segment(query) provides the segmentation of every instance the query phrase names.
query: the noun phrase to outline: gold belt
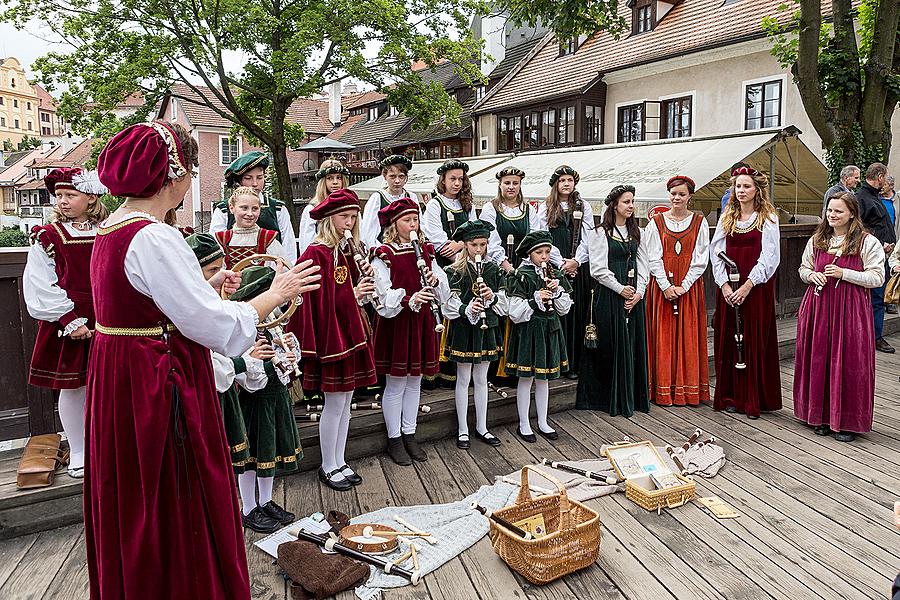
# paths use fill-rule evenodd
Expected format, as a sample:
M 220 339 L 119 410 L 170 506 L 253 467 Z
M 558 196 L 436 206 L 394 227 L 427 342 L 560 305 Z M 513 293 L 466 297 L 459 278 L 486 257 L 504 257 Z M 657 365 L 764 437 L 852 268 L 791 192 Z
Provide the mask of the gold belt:
M 141 328 L 115 327 L 108 327 L 96 322 L 95 330 L 100 333 L 113 336 L 136 336 L 157 337 L 161 336 L 165 333 L 171 333 L 177 330 L 174 324 L 168 324 L 164 326 L 160 326 Z

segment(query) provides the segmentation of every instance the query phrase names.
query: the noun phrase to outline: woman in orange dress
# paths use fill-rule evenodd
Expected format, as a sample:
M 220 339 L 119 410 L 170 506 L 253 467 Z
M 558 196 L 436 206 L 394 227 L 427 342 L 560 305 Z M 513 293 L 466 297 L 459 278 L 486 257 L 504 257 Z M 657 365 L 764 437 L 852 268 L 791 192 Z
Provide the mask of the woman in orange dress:
M 647 328 L 650 398 L 658 405 L 696 406 L 709 398 L 706 314 L 702 276 L 709 262 L 709 226 L 701 214 L 690 211 L 688 207 L 695 188 L 693 180 L 686 176 L 676 175 L 667 182 L 671 209 L 651 218 L 645 232 L 652 282 L 648 285 Z

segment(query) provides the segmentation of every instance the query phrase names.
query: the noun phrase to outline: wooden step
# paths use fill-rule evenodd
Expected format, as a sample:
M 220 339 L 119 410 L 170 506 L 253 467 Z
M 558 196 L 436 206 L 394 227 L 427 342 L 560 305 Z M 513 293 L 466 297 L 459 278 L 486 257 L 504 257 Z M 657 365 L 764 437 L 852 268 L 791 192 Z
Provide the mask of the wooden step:
M 64 469 L 58 472 L 52 487 L 21 491 L 16 489 L 16 471 L 21 455 L 21 449 L 0 452 L 0 540 L 52 529 L 81 522 L 83 517 L 82 496 L 82 481 L 69 478 Z M 431 406 L 431 412 L 419 414 L 416 438 L 421 441 L 432 441 L 457 435 L 457 423 L 453 390 L 439 389 L 423 392 L 422 403 Z M 387 446 L 386 430 L 381 410 L 361 410 L 352 412 L 347 449 L 347 460 L 351 460 L 383 453 Z M 318 469 L 321 457 L 318 439 L 318 423 L 303 422 L 297 423 L 305 456 L 299 464 L 302 471 Z M 507 388 L 508 399 L 491 392 L 489 397 L 488 426 L 517 422 L 515 391 Z M 564 378 L 550 383 L 550 412 L 567 411 L 574 407 L 576 382 Z M 470 408 L 470 425 L 474 417 L 474 410 Z

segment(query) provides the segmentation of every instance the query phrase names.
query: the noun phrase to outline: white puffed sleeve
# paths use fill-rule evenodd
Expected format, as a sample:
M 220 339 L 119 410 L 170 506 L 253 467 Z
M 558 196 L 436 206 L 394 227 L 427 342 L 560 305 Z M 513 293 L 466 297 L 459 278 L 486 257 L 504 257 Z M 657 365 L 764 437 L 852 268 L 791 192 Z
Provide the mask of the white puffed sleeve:
M 889 265 L 892 271 L 896 268 L 900 267 L 900 243 L 897 243 L 889 259 Z
M 567 315 L 574 303 L 574 301 L 571 294 L 563 291 L 561 285 L 558 292 L 560 292 L 552 301 L 554 307 L 559 316 Z
M 593 210 L 591 205 L 586 199 L 583 203 L 583 212 L 581 237 L 574 257 L 577 262 L 582 265 L 588 262 L 589 258 L 589 247 L 587 241 L 587 232 L 594 228 L 594 221 Z
M 378 219 L 378 212 L 381 206 L 381 194 L 378 192 L 373 192 L 367 201 L 363 210 L 363 215 L 360 224 L 360 238 L 369 247 L 379 247 L 378 235 L 382 232 Z
M 650 275 L 655 279 L 660 290 L 664 291 L 673 285 L 669 280 L 665 267 L 663 257 L 663 248 L 659 232 L 655 220 L 651 220 L 643 231 L 642 242 L 645 245 Z
M 448 237 L 441 220 L 441 205 L 440 201 L 436 199 L 432 199 L 427 203 L 421 228 L 427 239 L 435 248 L 439 252 L 448 241 Z
M 800 278 L 805 284 L 811 284 L 810 275 L 815 272 L 813 238 L 810 238 L 807 242 L 802 255 L 800 265 L 798 270 Z
M 136 290 L 152 299 L 156 305 L 186 337 L 225 356 L 240 356 L 252 346 L 256 336 L 256 325 L 259 321 L 257 311 L 247 303 L 222 300 L 204 278 L 196 258 L 177 229 L 161 223 L 153 223 L 139 231 L 132 240 L 125 257 L 125 269 L 128 280 Z
M 317 222 L 310 217 L 311 207 L 308 203 L 302 212 L 299 227 L 298 239 L 299 251 L 298 256 L 303 254 L 307 248 L 313 241 L 317 233 Z
M 762 249 L 757 263 L 751 271 L 748 277 L 755 285 L 763 284 L 773 277 L 780 263 L 780 230 L 777 220 L 773 217 L 764 222 L 762 233 Z
M 266 248 L 266 253 L 272 255 L 282 257 L 290 267 L 296 263 L 296 255 L 292 260 L 285 247 L 274 237 L 272 241 Z
M 608 244 L 607 235 L 601 226 L 588 231 L 588 240 L 590 256 L 589 264 L 591 276 L 602 285 L 618 294 L 623 290 L 625 286 L 619 282 L 608 266 Z
M 649 267 L 646 244 L 642 235 L 641 240 L 639 244 L 636 259 L 637 274 L 636 283 L 636 293 L 642 297 L 645 295 L 646 288 L 649 282 L 650 274 Z
M 381 306 L 377 311 L 380 316 L 386 318 L 391 318 L 396 316 L 402 311 L 403 307 L 402 301 L 407 295 L 405 288 L 395 288 L 391 287 L 391 278 L 390 269 L 384 261 L 376 257 L 371 263 L 375 274 L 376 292 Z
M 283 248 L 282 254 L 289 265 L 294 265 L 297 260 L 297 244 L 290 215 L 289 208 L 285 205 L 279 208 L 277 215 L 278 224 L 281 236 L 281 244 Z
M 227 211 L 220 209 L 216 202 L 213 206 L 209 229 L 209 233 L 214 236 L 217 233 L 227 230 Z
M 447 302 L 450 296 L 449 280 L 444 270 L 438 267 L 436 261 L 431 264 L 434 267 L 432 271 L 438 280 L 438 285 L 434 290 L 438 303 L 441 304 Z
M 529 321 L 534 312 L 533 308 L 529 304 L 529 299 L 521 298 L 517 296 L 511 296 L 509 299 L 509 308 L 508 315 L 513 323 L 523 323 Z
M 215 384 L 218 393 L 224 393 L 236 382 L 244 389 L 251 392 L 259 390 L 265 387 L 267 383 L 267 377 L 265 373 L 264 365 L 261 360 L 251 357 L 246 353 L 241 357 L 244 361 L 247 370 L 242 373 L 236 373 L 234 359 L 225 357 L 215 352 L 211 352 Z
M 858 271 L 846 268 L 843 269 L 842 280 L 869 289 L 881 287 L 885 280 L 885 271 L 884 267 L 885 257 L 883 246 L 875 236 L 867 234 L 863 241 L 860 255 L 863 261 L 863 271 Z
M 23 294 L 28 312 L 33 318 L 50 322 L 57 321 L 75 308 L 74 302 L 68 297 L 66 291 L 59 286 L 57 274 L 55 268 L 55 260 L 47 254 L 43 246 L 39 243 L 33 243 L 29 249 L 26 264 L 23 275 Z
M 686 291 L 702 276 L 709 264 L 709 248 L 710 244 L 709 231 L 709 223 L 704 219 L 700 219 L 700 226 L 692 255 L 691 263 L 687 273 L 680 286 Z
M 720 222 L 717 226 L 711 242 L 709 251 L 714 280 L 719 289 L 728 281 L 728 272 L 724 262 L 719 258 L 718 254 L 726 249 L 726 239 L 725 234 Z

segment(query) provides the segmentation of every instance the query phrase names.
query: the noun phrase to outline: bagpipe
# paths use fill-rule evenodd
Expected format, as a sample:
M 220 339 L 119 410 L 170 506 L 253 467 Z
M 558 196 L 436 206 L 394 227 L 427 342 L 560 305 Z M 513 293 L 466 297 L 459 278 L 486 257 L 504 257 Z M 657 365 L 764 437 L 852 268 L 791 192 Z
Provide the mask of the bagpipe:
M 286 380 L 301 377 L 300 365 L 301 355 L 300 345 L 295 335 L 284 330 L 284 326 L 293 315 L 302 301 L 302 296 L 297 296 L 286 304 L 276 308 L 264 319 L 257 324 L 258 335 L 267 340 L 273 348 L 275 355 L 271 360 L 279 375 L 279 379 Z M 282 257 L 265 254 L 255 254 L 241 260 L 232 267 L 232 272 L 239 273 L 249 266 L 261 266 L 267 263 L 274 263 L 289 269 L 290 267 Z M 229 300 L 229 295 L 222 286 L 221 297 L 225 300 Z M 293 353 L 293 358 L 288 358 L 288 353 Z

